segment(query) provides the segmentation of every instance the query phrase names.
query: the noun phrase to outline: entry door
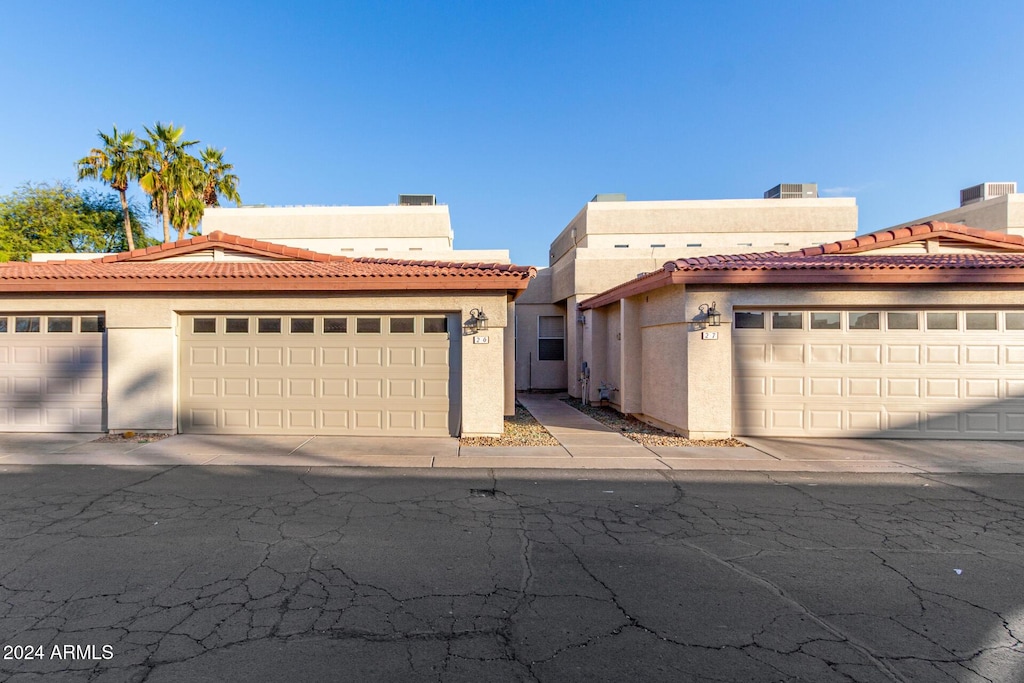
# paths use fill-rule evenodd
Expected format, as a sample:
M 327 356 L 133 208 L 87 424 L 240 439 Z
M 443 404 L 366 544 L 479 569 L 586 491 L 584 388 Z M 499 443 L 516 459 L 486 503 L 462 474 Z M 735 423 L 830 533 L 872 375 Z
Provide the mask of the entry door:
M 734 313 L 734 417 L 736 434 L 755 436 L 785 436 L 998 439 L 1024 439 L 1024 312 L 985 310 L 753 310 Z
M 0 432 L 102 432 L 106 430 L 105 391 L 104 315 L 63 313 L 45 314 L 0 314 Z
M 447 317 L 443 314 L 321 314 L 250 313 L 182 316 L 180 372 L 180 422 L 181 432 L 216 434 L 299 434 L 449 436 L 449 346 Z

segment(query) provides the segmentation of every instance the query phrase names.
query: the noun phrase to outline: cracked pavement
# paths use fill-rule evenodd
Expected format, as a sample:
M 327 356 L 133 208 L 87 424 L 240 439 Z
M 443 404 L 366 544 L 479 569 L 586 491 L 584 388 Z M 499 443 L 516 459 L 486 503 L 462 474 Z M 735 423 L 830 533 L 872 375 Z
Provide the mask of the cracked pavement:
M 21 657 L 0 660 L 0 680 L 9 681 L 438 681 L 1024 681 L 1024 475 L 813 474 L 619 471 L 434 470 L 353 468 L 0 466 L 0 644 Z M 78 658 L 53 657 L 65 646 L 95 647 Z M 28 660 L 23 645 L 42 655 Z

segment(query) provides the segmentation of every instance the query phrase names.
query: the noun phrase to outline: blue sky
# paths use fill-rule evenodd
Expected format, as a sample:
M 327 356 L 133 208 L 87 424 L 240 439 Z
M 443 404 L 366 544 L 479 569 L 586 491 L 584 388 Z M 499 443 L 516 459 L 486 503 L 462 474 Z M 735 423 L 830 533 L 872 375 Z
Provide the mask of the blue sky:
M 224 149 L 241 179 L 243 201 L 271 205 L 390 204 L 402 193 L 433 193 L 450 206 L 457 248 L 509 248 L 515 263 L 545 264 L 548 243 L 595 192 L 626 192 L 631 200 L 753 198 L 779 182 L 817 182 L 823 196 L 856 196 L 863 232 L 955 207 L 960 188 L 985 181 L 1024 180 L 1021 116 L 1024 111 L 1024 7 L 1018 2 L 507 2 L 116 3 L 112 2 L 5 2 L 0 32 L 0 194 L 24 183 L 74 178 L 74 162 L 94 145 L 97 129 L 135 128 L 161 121 L 185 125 L 187 136 Z

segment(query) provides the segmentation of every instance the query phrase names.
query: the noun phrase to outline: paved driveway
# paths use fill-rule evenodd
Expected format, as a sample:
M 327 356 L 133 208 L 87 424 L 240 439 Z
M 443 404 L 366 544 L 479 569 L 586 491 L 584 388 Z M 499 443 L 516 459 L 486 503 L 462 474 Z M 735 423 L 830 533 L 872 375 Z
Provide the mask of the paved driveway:
M 15 681 L 635 681 L 1024 681 L 1024 477 L 1012 475 L 817 474 L 440 470 L 435 469 L 176 467 L 0 467 L 0 642 L 14 659 L 0 660 L 0 679 Z

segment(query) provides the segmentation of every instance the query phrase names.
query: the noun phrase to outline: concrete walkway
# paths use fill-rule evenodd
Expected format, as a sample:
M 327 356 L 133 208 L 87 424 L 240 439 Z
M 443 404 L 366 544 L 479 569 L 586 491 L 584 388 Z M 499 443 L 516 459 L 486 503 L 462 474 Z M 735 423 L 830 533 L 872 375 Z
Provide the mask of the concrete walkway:
M 791 439 L 745 438 L 746 447 L 644 447 L 565 404 L 557 395 L 519 394 L 519 400 L 561 445 L 545 447 L 462 447 L 455 438 L 398 439 L 387 437 L 234 436 L 177 435 L 150 443 L 97 442 L 98 434 L 0 434 L 0 470 L 23 465 L 97 465 L 120 466 L 161 465 L 243 466 L 344 466 L 455 468 L 601 469 L 779 472 L 970 473 L 987 474 L 1024 473 L 1024 442 L 861 439 Z

